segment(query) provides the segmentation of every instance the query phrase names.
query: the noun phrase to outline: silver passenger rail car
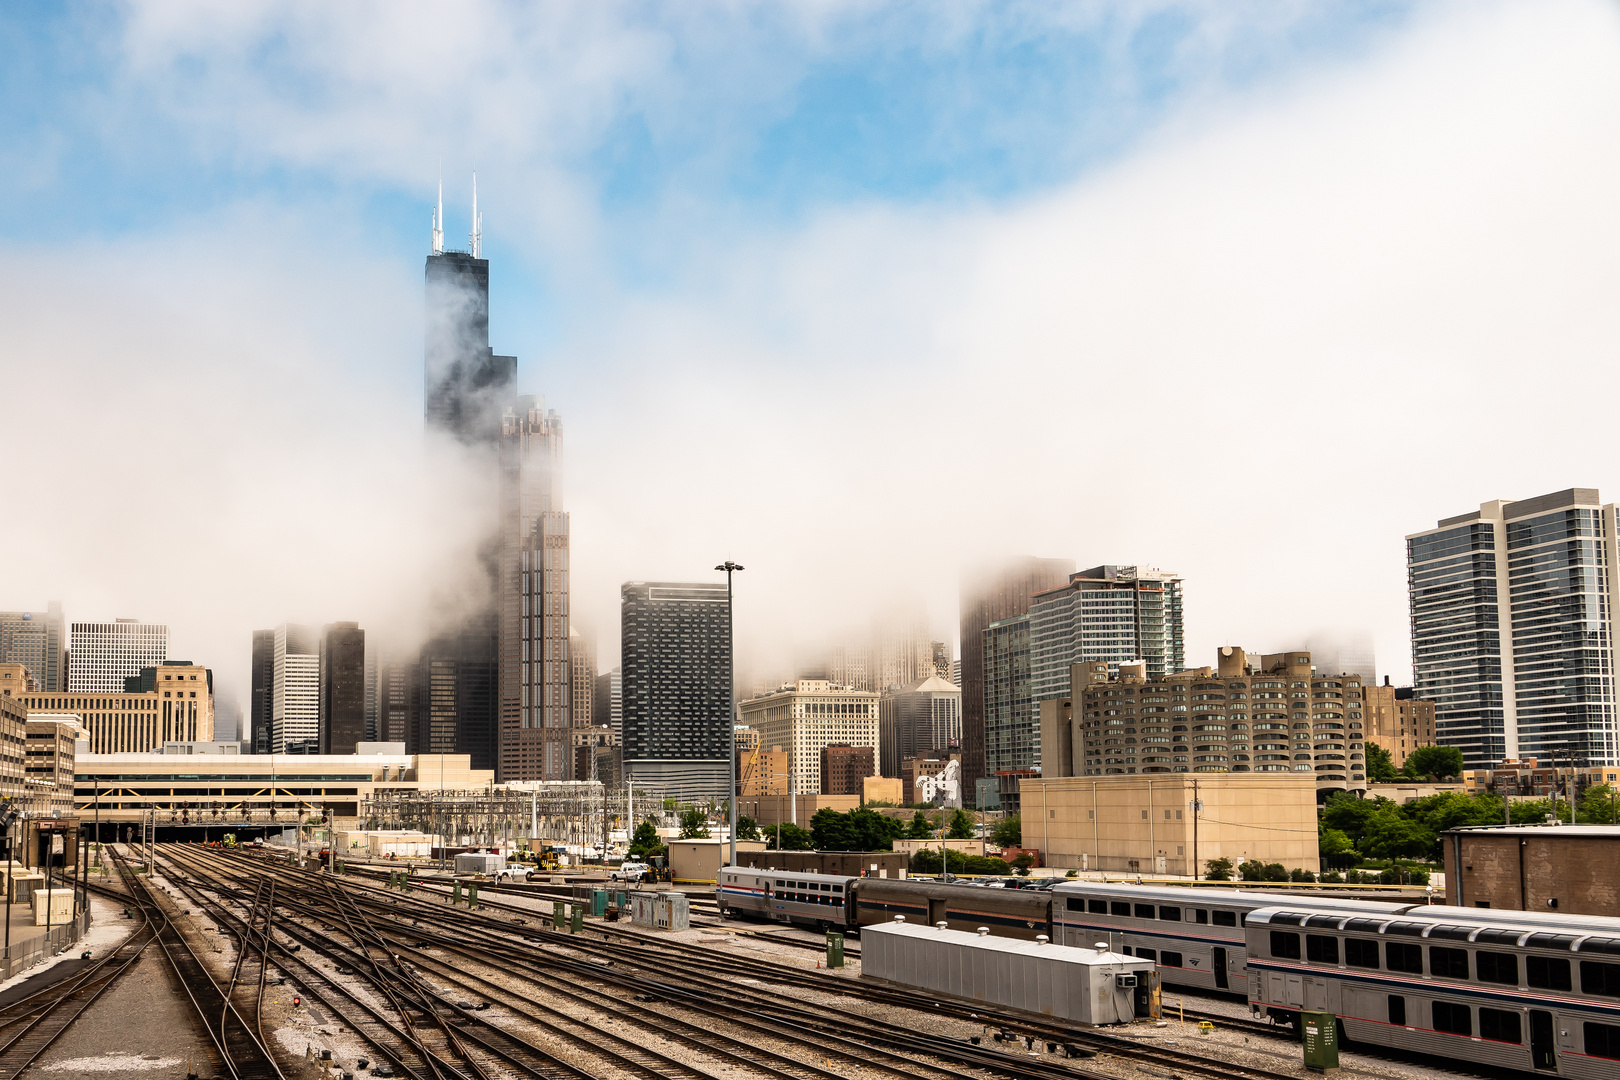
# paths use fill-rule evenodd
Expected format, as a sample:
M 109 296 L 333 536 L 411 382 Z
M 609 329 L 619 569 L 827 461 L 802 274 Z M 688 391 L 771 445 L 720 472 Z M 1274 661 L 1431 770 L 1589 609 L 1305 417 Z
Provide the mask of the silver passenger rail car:
M 1620 1074 L 1620 920 L 1469 909 L 1416 907 L 1402 914 L 1366 917 L 1292 904 L 1250 912 L 1248 936 L 1252 1010 L 1292 1022 L 1302 1009 L 1337 1013 L 1346 1040 L 1580 1080 L 1610 1080 Z
M 727 866 L 720 869 L 716 893 L 722 916 L 733 915 L 818 928 L 847 928 L 853 897 L 851 885 L 860 879 L 846 876 L 748 869 Z
M 1059 885 L 1053 891 L 1053 939 L 1060 944 L 1090 948 L 1102 935 L 1119 934 L 1122 953 L 1156 961 L 1163 983 L 1249 996 L 1246 924 L 1248 913 L 1286 901 L 1284 894 L 1228 889 L 1192 889 L 1187 887 L 1076 882 Z M 1411 905 L 1369 902 L 1345 898 L 1323 898 L 1322 908 L 1369 914 L 1404 912 Z

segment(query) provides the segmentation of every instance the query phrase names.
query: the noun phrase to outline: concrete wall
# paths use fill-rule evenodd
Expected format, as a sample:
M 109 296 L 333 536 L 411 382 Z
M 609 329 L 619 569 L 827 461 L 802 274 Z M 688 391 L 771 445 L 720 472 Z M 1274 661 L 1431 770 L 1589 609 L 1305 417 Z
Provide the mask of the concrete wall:
M 808 793 L 790 797 L 786 795 L 752 795 L 744 793 L 738 800 L 739 815 L 751 817 L 762 827 L 780 822 L 790 823 L 795 821 L 800 827 L 808 829 L 812 818 L 819 809 L 830 808 L 839 812 L 847 812 L 860 806 L 861 797 L 857 795 L 824 795 Z
M 985 843 L 980 839 L 960 840 L 942 840 L 937 839 L 923 840 L 900 839 L 893 842 L 893 850 L 905 853 L 908 857 L 923 849 L 931 850 L 937 853 L 941 848 L 942 843 L 951 850 L 974 856 L 983 856 L 985 852 Z
M 1191 875 L 1210 859 L 1230 858 L 1235 864 L 1248 859 L 1315 871 L 1319 868 L 1316 783 L 1312 774 L 1167 774 L 1024 779 L 1022 783 L 1023 843 L 1042 852 L 1046 866 L 1132 873 Z M 1198 817 L 1195 844 L 1193 804 L 1195 788 L 1204 806 Z
M 1620 879 L 1615 872 L 1620 863 L 1620 831 L 1607 829 L 1582 836 L 1560 832 L 1539 836 L 1523 831 L 1449 833 L 1443 837 L 1447 904 L 1620 918 Z
M 862 796 L 863 802 L 881 801 L 901 805 L 903 797 L 903 782 L 897 777 L 868 776 L 862 782 L 863 787 Z

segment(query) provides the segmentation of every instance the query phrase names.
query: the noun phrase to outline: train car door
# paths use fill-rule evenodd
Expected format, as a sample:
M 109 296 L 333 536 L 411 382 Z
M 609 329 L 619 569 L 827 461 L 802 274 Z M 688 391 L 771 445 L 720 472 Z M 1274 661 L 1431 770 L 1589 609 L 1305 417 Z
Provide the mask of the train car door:
M 1216 989 L 1225 990 L 1229 989 L 1228 972 L 1228 951 L 1222 947 L 1214 947 L 1213 952 L 1213 972 Z
M 1557 1060 L 1554 1042 L 1554 1020 L 1550 1012 L 1539 1010 L 1532 1010 L 1529 1015 L 1530 1041 L 1534 1069 L 1542 1071 L 1557 1072 Z
M 1328 985 L 1326 979 L 1314 977 L 1307 977 L 1303 979 L 1304 1003 L 1304 1008 L 1309 1011 L 1330 1011 L 1328 1000 Z
M 928 903 L 929 913 L 929 925 L 934 926 L 948 919 L 946 911 L 947 903 L 944 899 L 929 899 Z
M 1271 972 L 1269 982 L 1269 999 L 1271 1004 L 1300 1008 L 1303 1004 L 1302 978 L 1298 975 Z

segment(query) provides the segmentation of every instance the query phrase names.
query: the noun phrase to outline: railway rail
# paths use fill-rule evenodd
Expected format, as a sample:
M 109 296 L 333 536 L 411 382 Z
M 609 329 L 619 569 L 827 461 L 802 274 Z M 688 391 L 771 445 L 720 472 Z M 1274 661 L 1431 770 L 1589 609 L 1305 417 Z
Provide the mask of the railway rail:
M 561 934 L 542 924 L 540 912 L 491 902 L 494 911 L 459 913 L 453 927 L 444 926 L 442 903 L 346 881 L 323 880 L 324 888 L 348 894 L 345 902 L 321 897 L 312 888 L 324 876 L 238 855 L 167 852 L 198 891 L 208 888 L 238 904 L 250 903 L 248 884 L 256 874 L 276 874 L 282 889 L 299 888 L 308 918 L 331 918 L 335 903 L 351 902 L 377 920 L 377 931 L 397 954 L 486 1001 L 511 1006 L 489 979 L 478 985 L 466 965 L 481 963 L 536 984 L 550 993 L 663 1030 L 679 1029 L 680 1013 L 704 1021 L 678 1032 L 684 1038 L 714 1041 L 730 1023 L 752 1030 L 754 1044 L 773 1037 L 872 1069 L 876 1061 L 896 1075 L 940 1075 L 937 1068 L 924 1068 L 917 1059 L 923 1055 L 958 1066 L 1019 1075 L 1087 1076 L 1087 1071 L 1057 1056 L 1011 1057 L 998 1047 L 928 1037 L 869 1020 L 864 1009 L 789 999 L 761 984 L 795 985 L 801 989 L 966 1020 L 1009 1042 L 1061 1046 L 1075 1059 L 1101 1053 L 1169 1066 L 1186 1075 L 1230 1077 L 1234 1067 L 1199 1055 L 1087 1029 L 1077 1029 L 1019 1015 L 986 1015 L 982 1006 L 936 1000 L 933 995 L 755 959 L 737 960 L 701 947 L 662 939 L 654 952 L 643 937 L 610 925 L 592 927 L 592 936 Z M 1287 1075 L 1248 1067 L 1245 1076 L 1278 1080 Z M 709 976 L 703 986 L 693 986 L 694 965 L 701 963 Z M 803 1060 L 789 1062 L 790 1075 L 806 1075 Z M 608 997 L 589 987 L 598 983 L 622 992 Z M 519 916 L 523 924 L 514 943 L 514 921 L 506 912 Z M 642 1001 L 623 1001 L 624 991 Z

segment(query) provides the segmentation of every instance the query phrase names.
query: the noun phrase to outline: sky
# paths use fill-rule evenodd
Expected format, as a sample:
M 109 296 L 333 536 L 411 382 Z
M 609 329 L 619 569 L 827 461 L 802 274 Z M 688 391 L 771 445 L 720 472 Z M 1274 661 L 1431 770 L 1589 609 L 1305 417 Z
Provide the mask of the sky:
M 10 527 L 0 531 L 0 609 L 37 609 L 61 599 L 70 619 L 139 618 L 171 625 L 171 654 L 215 667 L 224 693 L 244 699 L 252 628 L 356 618 L 377 642 L 403 649 L 422 632 L 427 591 L 487 527 L 473 485 L 423 456 L 421 267 L 441 178 L 450 244 L 464 243 L 474 169 L 492 269 L 491 345 L 519 358 L 518 389 L 543 395 L 565 422 L 576 621 L 597 636 L 604 669 L 617 649 L 618 584 L 631 579 L 704 580 L 737 559 L 739 665 L 773 671 L 805 643 L 899 605 L 924 606 L 938 637 L 954 642 L 960 573 L 985 560 L 1027 554 L 1160 567 L 1184 574 L 1189 664 L 1227 643 L 1270 652 L 1322 634 L 1370 638 L 1395 682 L 1410 675 L 1402 537 L 1485 502 L 1587 485 L 1620 494 L 1607 414 L 1620 335 L 1620 8 L 1594 0 L 1350 3 L 217 4 L 17 3 L 0 8 L 0 347 Z

